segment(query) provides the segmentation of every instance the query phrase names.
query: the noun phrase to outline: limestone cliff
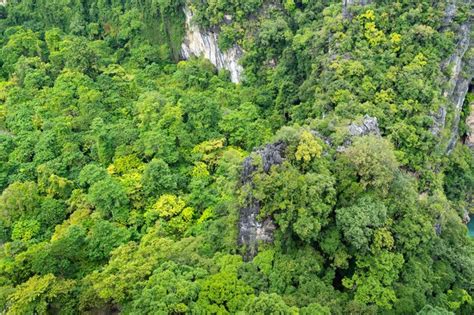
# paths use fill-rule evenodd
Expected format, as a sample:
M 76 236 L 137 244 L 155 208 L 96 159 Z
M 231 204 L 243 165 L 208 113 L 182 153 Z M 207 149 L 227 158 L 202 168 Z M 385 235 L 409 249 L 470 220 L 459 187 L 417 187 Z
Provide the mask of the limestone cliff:
M 438 137 L 443 129 L 448 128 L 449 132 L 446 150 L 448 154 L 452 151 L 458 139 L 458 134 L 460 119 L 465 99 L 474 74 L 474 63 L 473 54 L 469 54 L 469 49 L 472 49 L 472 44 L 470 36 L 472 29 L 472 20 L 468 19 L 458 26 L 454 21 L 459 5 L 460 0 L 453 0 L 447 2 L 442 30 L 450 29 L 455 32 L 457 38 L 456 45 L 454 52 L 445 60 L 441 66 L 444 69 L 451 69 L 451 74 L 447 79 L 447 87 L 442 94 L 447 99 L 447 105 L 440 107 L 437 113 L 433 115 L 434 123 L 431 132 Z M 448 112 L 452 112 L 453 116 L 452 120 L 448 126 L 446 120 Z
M 257 253 L 259 242 L 273 242 L 273 232 L 276 227 L 273 222 L 272 218 L 269 217 L 263 220 L 258 220 L 261 205 L 259 201 L 253 197 L 251 191 L 245 201 L 245 203 L 240 210 L 239 221 L 239 229 L 238 244 L 245 247 L 244 260 L 251 260 Z M 258 155 L 261 157 L 263 165 L 263 171 L 268 173 L 273 165 L 277 165 L 282 163 L 284 158 L 284 152 L 286 148 L 286 144 L 282 141 L 270 144 L 258 149 L 244 161 L 242 173 L 242 185 L 248 184 L 252 185 L 252 178 L 253 174 L 256 170 L 253 160 L 253 156 Z
M 459 29 L 458 33 L 459 39 L 455 53 L 451 57 L 450 63 L 453 67 L 453 74 L 449 81 L 450 89 L 445 92 L 445 96 L 450 100 L 453 112 L 454 112 L 454 118 L 450 128 L 450 137 L 447 148 L 447 152 L 450 153 L 453 149 L 458 139 L 458 132 L 461 114 L 466 96 L 472 79 L 474 74 L 474 61 L 472 56 L 466 56 L 466 53 L 471 46 L 470 38 L 471 26 L 472 26 L 469 22 L 465 22 Z
M 184 10 L 186 18 L 186 32 L 184 40 L 181 46 L 181 57 L 188 60 L 191 56 L 202 56 L 207 59 L 218 69 L 227 69 L 230 73 L 231 81 L 238 84 L 241 80 L 243 69 L 239 62 L 239 60 L 242 54 L 242 49 L 237 45 L 235 45 L 226 51 L 224 53 L 218 46 L 218 33 L 212 30 L 203 30 L 192 22 L 193 15 L 191 11 L 187 6 Z
M 469 129 L 468 132 L 467 136 L 465 140 L 465 144 L 472 150 L 474 150 L 474 102 L 472 102 L 469 104 L 470 108 L 470 114 L 467 118 L 467 119 L 466 123 Z
M 369 4 L 373 1 L 371 0 L 343 0 L 342 3 L 342 8 L 343 16 L 346 18 L 350 17 L 350 7 L 356 5 L 364 6 Z

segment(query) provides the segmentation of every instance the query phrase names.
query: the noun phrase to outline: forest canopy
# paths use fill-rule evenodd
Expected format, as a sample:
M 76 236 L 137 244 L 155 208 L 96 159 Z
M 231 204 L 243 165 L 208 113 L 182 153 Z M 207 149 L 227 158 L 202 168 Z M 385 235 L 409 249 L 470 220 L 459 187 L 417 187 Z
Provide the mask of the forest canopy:
M 466 221 L 473 214 L 474 154 L 461 140 L 470 132 L 464 121 L 469 114 L 466 104 L 460 117 L 447 91 L 454 89 L 452 77 L 456 67 L 448 61 L 459 52 L 460 33 L 467 27 L 469 41 L 472 21 L 471 3 L 463 1 L 217 0 L 119 0 L 8 0 L 0 9 L 0 314 L 474 314 L 474 239 L 468 236 Z M 184 7 L 193 12 L 193 24 L 203 30 L 218 31 L 219 52 L 241 47 L 242 82 L 232 83 L 227 69 L 217 69 L 208 59 L 195 57 L 184 60 L 180 51 L 187 29 Z M 468 48 L 463 58 L 472 62 L 473 48 Z M 445 124 L 437 126 L 438 112 L 444 113 Z M 470 91 L 464 104 L 474 100 Z M 469 77 L 468 69 L 459 75 Z

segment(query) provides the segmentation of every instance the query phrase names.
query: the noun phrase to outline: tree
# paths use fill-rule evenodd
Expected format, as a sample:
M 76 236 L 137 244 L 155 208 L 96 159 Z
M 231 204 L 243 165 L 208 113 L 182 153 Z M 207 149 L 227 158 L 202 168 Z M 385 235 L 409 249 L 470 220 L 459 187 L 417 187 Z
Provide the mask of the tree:
M 0 57 L 3 62 L 4 71 L 8 74 L 12 74 L 15 64 L 21 56 L 30 57 L 41 57 L 43 52 L 42 45 L 43 44 L 39 38 L 38 34 L 34 32 L 30 29 L 26 29 L 19 27 L 15 29 L 9 29 L 10 36 L 9 36 L 7 41 L 0 51 Z
M 123 188 L 115 179 L 107 178 L 95 183 L 89 188 L 88 199 L 96 208 L 104 218 L 112 218 L 118 222 L 125 223 L 128 215 L 127 208 L 129 200 Z
M 417 314 L 418 315 L 450 315 L 454 314 L 454 313 L 442 308 L 437 306 L 435 307 L 432 306 L 428 304 L 429 305 L 425 305 Z
M 159 218 L 163 219 L 165 226 L 169 227 L 172 232 L 182 233 L 190 226 L 194 211 L 191 207 L 186 207 L 185 201 L 180 198 L 173 195 L 166 194 L 161 196 L 155 204 L 145 213 L 145 217 L 149 225 L 151 225 Z
M 300 141 L 295 154 L 296 160 L 301 161 L 302 159 L 304 163 L 308 163 L 311 159 L 320 157 L 322 152 L 322 147 L 317 141 L 314 135 L 311 132 L 304 130 L 301 135 Z
M 154 197 L 159 196 L 165 193 L 169 193 L 174 191 L 177 187 L 177 182 L 176 177 L 171 171 L 167 163 L 161 159 L 154 159 L 146 165 L 144 170 L 142 179 L 143 189 L 146 196 L 150 197 Z
M 193 311 L 197 312 L 212 313 L 234 313 L 244 308 L 248 301 L 254 297 L 252 288 L 238 278 L 237 271 L 238 267 L 242 264 L 242 258 L 228 255 L 220 258 L 221 262 L 220 271 L 202 280 L 200 284 L 201 288 L 198 300 L 195 305 Z
M 282 298 L 282 297 L 277 294 L 273 293 L 269 294 L 262 292 L 259 296 L 250 301 L 245 307 L 245 312 L 248 312 L 250 314 L 298 314 L 297 308 L 288 306 Z
M 300 314 L 305 315 L 315 314 L 322 315 L 327 315 L 331 314 L 330 309 L 317 303 L 312 303 L 300 309 Z
M 467 47 L 471 21 L 469 1 L 456 1 L 455 17 L 450 15 L 452 1 L 369 1 L 369 6 L 345 6 L 335 1 L 193 0 L 9 0 L 0 12 L 0 313 L 27 314 L 125 313 L 132 314 L 282 313 L 287 314 L 380 314 L 446 313 L 473 314 L 472 291 L 474 268 L 472 245 L 462 221 L 472 196 L 472 153 L 461 143 L 448 155 L 443 140 L 452 137 L 456 106 L 449 102 L 464 95 L 457 77 L 470 81 L 468 64 L 473 54 Z M 193 13 L 192 25 L 200 28 L 207 48 L 217 38 L 220 50 L 211 51 L 220 68 L 242 69 L 241 84 L 230 83 L 226 69 L 219 70 L 204 57 L 177 62 L 186 29 L 183 5 Z M 264 228 L 267 242 L 258 243 L 258 252 L 252 261 L 243 262 L 236 235 L 245 229 L 244 210 L 251 208 L 258 237 Z M 461 68 L 448 62 L 453 53 L 462 59 Z
M 84 187 L 89 187 L 98 182 L 106 179 L 110 176 L 109 175 L 105 169 L 96 164 L 91 163 L 83 167 L 79 175 L 78 180 L 79 184 Z
M 365 188 L 373 188 L 387 193 L 388 188 L 394 177 L 395 172 L 398 167 L 398 163 L 394 154 L 393 147 L 388 140 L 374 136 L 364 136 L 355 139 L 352 145 L 344 153 L 342 158 L 347 167 L 352 167 L 357 175 L 361 184 Z
M 370 195 L 366 195 L 359 199 L 354 206 L 336 209 L 336 222 L 345 238 L 345 240 L 357 250 L 367 251 L 371 242 L 376 229 L 384 225 L 387 217 L 387 211 L 384 204 Z
M 12 223 L 21 218 L 34 217 L 40 205 L 40 198 L 37 189 L 37 185 L 33 182 L 15 182 L 7 187 L 2 193 L 0 200 L 1 218 L 10 226 Z
M 65 280 L 58 278 L 51 274 L 48 274 L 44 276 L 34 276 L 24 283 L 15 288 L 15 291 L 10 295 L 8 297 L 6 309 L 6 314 L 46 314 L 52 309 L 65 311 L 70 305 L 68 299 L 73 290 L 75 284 L 75 280 Z
M 270 132 L 268 124 L 260 118 L 260 115 L 256 106 L 249 102 L 247 102 L 240 105 L 238 109 L 230 111 L 224 115 L 219 125 L 220 129 L 227 137 L 230 144 L 239 146 L 247 149 L 251 149 L 263 143 L 269 138 Z
M 132 242 L 127 243 L 120 246 L 114 250 L 108 263 L 100 270 L 95 270 L 84 278 L 83 281 L 85 287 L 81 294 L 83 308 L 91 305 L 102 306 L 108 303 L 118 303 L 123 305 L 130 301 L 134 296 L 138 298 L 146 285 L 146 280 L 150 278 L 154 271 L 161 265 L 166 262 L 170 263 L 172 261 L 189 266 L 198 267 L 202 265 L 202 258 L 195 253 L 200 240 L 193 238 L 189 238 L 176 241 L 166 238 L 162 238 L 158 236 L 158 231 L 159 227 L 155 227 L 148 230 L 147 234 L 143 236 L 139 244 Z M 153 292 L 155 284 L 153 280 L 148 287 L 150 292 Z M 149 307 L 145 303 L 144 308 Z M 171 292 L 170 297 L 174 296 Z M 158 270 L 157 273 L 162 274 Z
M 184 265 L 179 265 L 173 262 L 165 262 L 155 270 L 142 291 L 139 291 L 130 306 L 130 312 L 135 313 L 151 313 L 156 314 L 185 313 L 190 312 L 190 307 L 197 299 L 199 291 L 199 286 L 198 281 L 208 274 L 204 269 L 191 267 Z
M 86 251 L 87 255 L 91 260 L 101 262 L 106 260 L 112 250 L 125 243 L 130 239 L 130 232 L 124 227 L 104 220 L 95 220 L 86 238 L 87 246 Z
M 16 221 L 13 227 L 12 232 L 12 240 L 18 240 L 27 242 L 37 236 L 37 235 L 40 230 L 40 225 L 38 221 L 34 220 L 18 220 L 20 221 Z
M 352 277 L 343 279 L 343 285 L 347 288 L 355 291 L 355 300 L 365 304 L 375 304 L 383 309 L 391 309 L 393 304 L 397 299 L 395 290 L 393 288 L 393 283 L 398 279 L 399 273 L 403 266 L 404 260 L 402 255 L 390 252 L 386 250 L 376 250 L 374 254 L 365 256 L 357 255 L 356 261 L 357 271 Z
M 58 276 L 67 277 L 73 277 L 78 273 L 82 266 L 81 262 L 86 256 L 84 252 L 86 235 L 86 229 L 79 225 L 70 225 L 59 235 L 53 235 L 50 241 L 41 242 L 29 247 L 27 250 L 19 254 L 16 258 L 17 263 L 21 266 L 20 270 L 24 272 L 29 272 L 41 275 L 46 275 L 50 273 Z
M 251 194 L 261 203 L 262 207 L 259 214 L 260 218 L 264 218 L 268 216 L 273 216 L 280 229 L 285 232 L 290 231 L 294 233 L 302 240 L 308 242 L 317 239 L 322 228 L 329 223 L 329 215 L 335 202 L 334 178 L 322 170 L 320 174 L 312 173 L 301 174 L 295 167 L 285 161 L 281 166 L 273 167 L 269 175 L 263 172 L 254 175 L 253 180 L 253 189 L 249 191 L 243 189 L 241 194 Z

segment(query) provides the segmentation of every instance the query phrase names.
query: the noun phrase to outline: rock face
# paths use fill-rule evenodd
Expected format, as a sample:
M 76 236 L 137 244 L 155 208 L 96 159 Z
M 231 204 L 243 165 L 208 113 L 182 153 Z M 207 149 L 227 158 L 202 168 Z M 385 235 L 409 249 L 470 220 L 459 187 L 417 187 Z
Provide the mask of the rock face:
M 442 234 L 442 226 L 440 222 L 437 222 L 434 227 L 436 235 L 439 236 Z
M 207 59 L 218 69 L 225 69 L 230 71 L 231 81 L 238 84 L 241 80 L 243 69 L 239 62 L 239 60 L 243 52 L 241 48 L 237 45 L 235 45 L 223 53 L 218 46 L 218 33 L 210 30 L 202 30 L 192 22 L 193 15 L 189 8 L 185 7 L 184 11 L 186 18 L 186 34 L 183 42 L 181 46 L 181 57 L 188 60 L 191 56 L 202 56 Z M 227 17 L 228 20 L 231 17 Z
M 467 136 L 465 140 L 465 145 L 466 145 L 472 150 L 474 150 L 474 102 L 471 102 L 471 104 L 469 104 L 470 108 L 470 115 L 467 119 L 466 123 L 469 128 L 469 130 Z
M 357 5 L 364 6 L 369 4 L 373 1 L 371 0 L 343 0 L 342 3 L 342 7 L 343 17 L 347 18 L 350 17 L 350 14 L 348 9 L 352 6 Z
M 448 79 L 448 88 L 444 90 L 443 95 L 448 101 L 448 105 L 440 108 L 437 113 L 433 114 L 433 124 L 431 131 L 433 135 L 439 136 L 444 128 L 450 128 L 449 137 L 446 150 L 448 154 L 452 151 L 458 139 L 458 134 L 460 118 L 466 95 L 469 89 L 469 85 L 474 75 L 474 59 L 466 53 L 472 44 L 470 38 L 472 23 L 469 19 L 459 26 L 455 27 L 451 25 L 457 12 L 459 0 L 450 0 L 446 6 L 442 30 L 452 27 L 457 36 L 456 48 L 452 55 L 441 65 L 443 69 L 452 69 L 451 75 Z M 452 122 L 450 126 L 446 126 L 446 117 L 448 111 L 454 113 Z
M 461 114 L 468 89 L 474 74 L 474 58 L 464 58 L 466 53 L 470 46 L 470 35 L 471 23 L 464 23 L 460 28 L 458 33 L 459 39 L 455 53 L 450 58 L 449 63 L 453 65 L 453 74 L 450 80 L 450 86 L 453 88 L 445 92 L 445 96 L 450 100 L 453 105 L 454 115 L 454 119 L 451 128 L 451 136 L 448 143 L 447 152 L 450 153 L 453 149 L 458 139 L 458 130 Z
M 348 131 L 349 137 L 344 141 L 343 145 L 337 148 L 337 152 L 342 152 L 346 150 L 346 148 L 350 146 L 354 137 L 358 137 L 367 135 L 371 134 L 373 135 L 380 136 L 381 135 L 379 127 L 377 118 L 365 115 L 363 120 L 360 124 L 353 122 L 348 127 Z
M 464 224 L 468 224 L 469 223 L 471 219 L 468 212 L 466 211 L 468 210 L 464 210 L 463 213 L 462 221 Z
M 245 246 L 244 260 L 249 261 L 257 254 L 259 242 L 267 242 L 269 243 L 273 241 L 273 232 L 276 228 L 271 217 L 266 218 L 262 221 L 257 220 L 260 210 L 261 205 L 250 193 L 245 201 L 245 205 L 240 209 L 239 226 L 238 224 L 239 231 L 238 242 L 239 246 Z M 284 159 L 284 152 L 286 148 L 286 144 L 282 141 L 271 144 L 269 144 L 262 148 L 256 150 L 254 153 L 260 155 L 263 165 L 264 172 L 270 172 L 271 166 L 281 164 Z M 256 170 L 256 166 L 254 165 L 252 155 L 244 160 L 241 181 L 243 185 L 248 184 L 252 185 L 252 175 Z
M 352 137 L 368 135 L 369 134 L 380 135 L 380 129 L 379 131 L 378 121 L 376 117 L 372 117 L 367 115 L 365 115 L 362 124 L 357 124 L 353 122 L 348 128 L 349 133 Z
M 458 0 L 448 0 L 444 14 L 443 24 L 446 26 L 450 24 L 453 20 L 455 16 L 457 10 L 457 6 L 456 1 Z

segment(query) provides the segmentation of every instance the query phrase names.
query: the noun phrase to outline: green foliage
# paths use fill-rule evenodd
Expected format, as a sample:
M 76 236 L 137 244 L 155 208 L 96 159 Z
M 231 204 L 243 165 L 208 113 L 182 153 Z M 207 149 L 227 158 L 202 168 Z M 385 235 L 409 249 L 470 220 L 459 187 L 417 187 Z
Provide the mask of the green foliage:
M 335 200 L 334 180 L 327 170 L 322 170 L 324 173 L 317 173 L 309 172 L 305 174 L 301 174 L 296 168 L 287 163 L 285 163 L 277 168 L 273 168 L 270 174 L 263 173 L 255 176 L 254 181 L 256 189 L 253 193 L 254 197 L 264 205 L 261 210 L 260 216 L 263 217 L 271 215 L 274 216 L 277 223 L 282 231 L 291 231 L 295 233 L 303 240 L 308 241 L 316 240 L 321 230 L 329 221 L 329 215 Z M 298 196 L 294 199 L 292 196 Z
M 307 163 L 313 158 L 319 158 L 321 155 L 322 148 L 311 133 L 307 131 L 304 131 L 301 136 L 301 139 L 296 151 L 295 155 L 296 159 L 300 161 L 302 160 Z
M 203 277 L 208 273 L 203 269 L 184 266 L 171 262 L 162 264 L 153 274 L 147 282 L 146 286 L 134 302 L 130 312 L 133 313 L 151 313 L 158 314 L 181 313 L 185 313 L 190 311 L 189 305 L 196 300 L 199 290 L 199 286 L 195 280 Z
M 440 107 L 447 109 L 445 126 L 451 126 L 455 116 L 447 96 L 453 68 L 445 63 L 455 50 L 460 24 L 468 21 L 469 3 L 459 2 L 452 23 L 446 23 L 447 3 L 439 1 L 377 1 L 365 6 L 355 4 L 343 10 L 340 1 L 189 0 L 97 1 L 90 0 L 10 1 L 0 8 L 0 307 L 4 314 L 52 314 L 105 313 L 143 314 L 386 314 L 474 314 L 472 281 L 474 274 L 472 243 L 461 220 L 466 212 L 472 212 L 473 153 L 459 142 L 449 156 L 444 150 L 452 131 L 445 128 L 437 132 Z M 226 71 L 219 71 L 203 57 L 178 62 L 185 28 L 183 7 L 185 3 L 202 31 L 219 32 L 218 41 L 223 52 L 237 44 L 242 48 L 242 83 L 232 84 Z M 273 222 L 272 242 L 259 242 L 256 256 L 245 261 L 239 254 L 246 250 L 238 245 L 241 210 L 251 209 L 257 221 L 257 237 L 262 237 L 261 221 Z M 352 130 L 366 115 L 377 118 L 379 131 L 357 136 Z M 273 153 L 271 143 L 281 145 L 282 151 Z M 460 124 L 460 134 L 466 134 L 466 125 Z
M 142 181 L 144 189 L 144 193 L 148 196 L 159 196 L 166 192 L 171 192 L 177 188 L 177 183 L 176 176 L 171 172 L 169 167 L 167 163 L 160 159 L 153 159 L 146 167 L 143 174 Z
M 261 293 L 258 297 L 255 298 L 246 306 L 245 311 L 252 314 L 298 314 L 296 307 L 291 308 L 285 303 L 281 296 L 277 294 L 273 293 L 269 294 L 265 293 Z
M 164 226 L 169 226 L 173 231 L 175 233 L 183 232 L 189 227 L 192 222 L 193 214 L 194 210 L 186 205 L 184 201 L 178 197 L 171 195 L 166 194 L 161 196 L 158 200 L 144 215 L 149 225 L 151 225 L 156 219 L 160 218 L 166 221 Z
M 347 168 L 353 168 L 363 188 L 373 188 L 385 192 L 393 179 L 398 166 L 391 144 L 387 140 L 371 136 L 356 138 L 352 146 L 347 149 L 344 153 L 343 162 L 348 163 Z
M 228 257 L 222 257 L 220 261 L 226 264 L 221 266 L 221 270 L 217 273 L 208 277 L 202 282 L 195 310 L 199 312 L 210 313 L 234 313 L 240 309 L 243 309 L 249 300 L 253 298 L 253 292 L 252 288 L 239 278 L 236 271 L 241 262 L 241 257 L 230 256 Z
M 448 166 L 445 171 L 444 187 L 447 197 L 455 201 L 468 201 L 469 197 L 469 194 L 472 194 L 472 187 L 474 187 L 474 159 L 471 151 L 467 148 L 461 145 L 457 145 L 452 154 L 452 157 L 449 162 Z
M 23 221 L 17 221 L 13 227 L 12 232 L 12 240 L 15 240 L 28 241 L 35 237 L 36 235 L 40 230 L 40 226 L 38 221 L 34 220 L 25 220 Z
M 435 315 L 448 315 L 453 314 L 453 313 L 444 309 L 440 307 L 434 307 L 430 305 L 426 305 L 416 314 L 421 315 L 426 315 L 430 314 Z
M 237 109 L 229 112 L 224 116 L 220 124 L 220 128 L 225 135 L 227 135 L 230 144 L 242 147 L 248 149 L 255 147 L 264 143 L 270 136 L 270 129 L 266 122 L 259 118 L 258 108 L 253 104 L 249 102 L 245 102 Z
M 387 215 L 387 211 L 384 204 L 370 196 L 363 196 L 353 206 L 345 208 L 340 208 L 336 210 L 336 221 L 342 231 L 347 242 L 358 250 L 366 250 L 371 242 L 371 241 L 376 229 L 384 225 Z
M 392 303 L 396 301 L 396 294 L 392 287 L 393 283 L 397 280 L 399 271 L 401 270 L 404 261 L 402 255 L 383 250 L 384 251 L 377 251 L 375 256 L 365 256 L 357 257 L 357 267 L 361 269 L 350 279 L 347 278 L 343 280 L 343 285 L 347 288 L 355 290 L 355 300 L 365 304 L 375 304 L 383 309 L 392 309 Z
M 44 276 L 34 276 L 24 283 L 15 288 L 15 291 L 8 297 L 7 304 L 11 306 L 8 309 L 7 314 L 25 314 L 30 313 L 43 314 L 47 314 L 48 310 L 53 309 L 61 309 L 65 310 L 67 307 L 67 298 L 72 292 L 74 285 L 74 280 L 65 280 L 56 278 L 53 274 L 49 274 Z
M 36 184 L 33 182 L 15 182 L 5 189 L 2 193 L 0 200 L 1 218 L 9 226 L 14 222 L 21 218 L 24 218 L 33 215 L 38 208 L 40 199 L 38 193 Z
M 127 242 L 130 237 L 130 233 L 122 226 L 103 220 L 99 220 L 94 222 L 88 233 L 87 240 L 87 256 L 92 260 L 102 261 L 108 258 L 111 251 L 120 245 Z
M 127 218 L 127 212 L 126 207 L 129 201 L 122 186 L 112 179 L 104 179 L 93 184 L 89 190 L 88 197 L 91 204 L 95 206 L 101 215 L 105 218 L 112 218 L 117 221 L 121 222 L 125 222 Z

